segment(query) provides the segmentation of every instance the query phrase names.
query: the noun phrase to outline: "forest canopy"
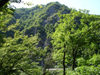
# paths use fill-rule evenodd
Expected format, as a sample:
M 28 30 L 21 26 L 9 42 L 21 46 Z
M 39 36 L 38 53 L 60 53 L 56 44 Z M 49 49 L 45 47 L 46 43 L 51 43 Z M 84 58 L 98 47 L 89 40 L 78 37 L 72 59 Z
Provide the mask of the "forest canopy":
M 0 0 L 0 75 L 99 75 L 100 73 L 100 16 L 98 15 L 92 15 L 86 10 L 80 10 L 78 11 L 61 4 L 58 2 L 53 2 L 49 3 L 46 5 L 38 5 L 32 8 L 27 8 L 13 9 L 8 7 L 9 1 L 8 3 L 9 0 Z M 21 2 L 21 0 L 10 0 L 12 2 Z

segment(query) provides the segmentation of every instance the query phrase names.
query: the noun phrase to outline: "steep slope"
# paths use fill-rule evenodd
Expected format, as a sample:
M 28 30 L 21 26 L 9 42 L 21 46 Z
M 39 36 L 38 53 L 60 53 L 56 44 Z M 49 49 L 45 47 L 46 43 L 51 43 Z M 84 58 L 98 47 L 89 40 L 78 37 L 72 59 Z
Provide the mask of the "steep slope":
M 28 9 L 23 9 L 25 8 L 20 9 L 16 9 L 15 13 L 13 14 L 15 15 L 10 23 L 9 23 L 10 25 L 13 24 L 17 23 L 18 24 L 15 29 L 20 31 L 22 35 L 28 35 L 30 37 L 31 35 L 35 36 L 34 35 L 38 34 L 39 38 L 41 39 L 38 45 L 39 46 L 43 48 L 48 45 L 50 44 L 50 39 L 52 38 L 50 38 L 52 34 L 53 31 L 54 33 L 57 24 L 59 20 L 58 13 L 65 14 L 70 13 L 71 8 L 70 10 L 67 6 L 63 5 L 59 4 L 61 3 L 55 2 L 51 2 L 53 3 L 50 3 L 46 5 L 38 5 L 32 8 Z M 8 31 L 9 32 L 8 36 L 10 36 L 14 37 L 13 34 L 14 36 L 14 31 L 10 31 L 12 30 Z

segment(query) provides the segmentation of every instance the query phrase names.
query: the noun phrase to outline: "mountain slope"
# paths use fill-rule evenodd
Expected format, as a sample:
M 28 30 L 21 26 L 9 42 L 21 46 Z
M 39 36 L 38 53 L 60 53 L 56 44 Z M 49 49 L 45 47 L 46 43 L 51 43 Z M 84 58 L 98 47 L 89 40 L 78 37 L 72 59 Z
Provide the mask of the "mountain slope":
M 8 25 L 15 24 L 17 23 L 18 24 L 15 28 L 15 30 L 19 30 L 20 31 L 22 35 L 28 35 L 30 37 L 31 35 L 35 36 L 34 35 L 38 34 L 39 38 L 41 39 L 38 45 L 39 46 L 43 48 L 48 45 L 49 45 L 50 41 L 51 38 L 50 38 L 52 34 L 52 32 L 54 32 L 57 25 L 57 23 L 59 20 L 58 13 L 65 14 L 70 13 L 71 8 L 70 10 L 67 6 L 63 5 L 59 4 L 61 3 L 55 2 L 51 2 L 53 3 L 50 3 L 46 5 L 38 5 L 32 8 L 27 9 L 29 8 L 23 9 L 25 8 L 17 9 L 16 10 L 14 14 L 14 17 L 13 18 Z M 6 36 L 10 36 L 14 37 L 14 32 L 15 31 L 11 30 L 7 32 L 8 35 Z

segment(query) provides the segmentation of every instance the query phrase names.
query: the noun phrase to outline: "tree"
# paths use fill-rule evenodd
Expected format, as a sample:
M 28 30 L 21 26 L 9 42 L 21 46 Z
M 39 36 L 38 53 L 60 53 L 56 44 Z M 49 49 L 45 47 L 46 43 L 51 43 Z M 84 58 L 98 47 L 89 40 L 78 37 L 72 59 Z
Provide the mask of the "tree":
M 41 68 L 38 66 L 39 62 L 40 61 L 41 61 L 42 52 L 41 48 L 36 48 L 36 47 L 38 40 L 37 36 L 32 37 L 28 38 L 27 36 L 21 37 L 23 36 L 19 36 L 17 35 L 14 39 L 10 38 L 8 38 L 6 39 L 6 43 L 4 44 L 2 48 L 0 48 L 0 55 L 1 53 L 0 58 L 0 74 L 3 75 L 16 74 L 14 75 L 24 73 L 28 75 L 33 75 L 31 74 L 37 75 L 41 72 Z
M 96 40 L 99 38 L 93 37 L 94 36 L 96 35 L 93 33 L 93 31 L 98 30 L 99 27 L 100 26 L 99 23 L 94 25 L 93 22 L 98 22 L 96 21 L 96 17 L 92 15 L 89 15 L 87 11 L 79 11 L 77 12 L 72 10 L 70 14 L 64 14 L 64 15 L 61 15 L 61 19 L 60 18 L 59 24 L 55 32 L 54 31 L 53 40 L 54 41 L 53 44 L 54 46 L 59 51 L 59 50 L 62 50 L 62 53 L 65 49 L 66 55 L 71 56 L 71 61 L 72 61 L 72 68 L 74 70 L 77 65 L 76 65 L 76 58 L 80 56 L 83 54 L 83 52 L 87 52 L 85 51 L 86 49 L 90 49 L 89 45 L 90 46 L 90 43 L 95 42 L 92 40 L 93 38 Z M 93 38 L 90 40 L 90 37 L 93 37 Z M 90 52 L 91 53 L 93 49 Z M 91 35 L 94 34 L 93 36 Z M 96 31 L 96 33 L 98 32 Z M 64 45 L 66 45 L 64 46 Z M 92 24 L 91 24 L 92 23 Z M 97 29 L 96 28 L 97 28 Z M 97 35 L 98 36 L 98 35 Z M 96 43 L 97 44 L 97 43 Z M 87 55 L 87 54 L 86 55 Z
M 0 74 L 2 75 L 19 74 L 24 73 L 28 75 L 32 74 L 37 75 L 41 72 L 41 68 L 38 65 L 41 60 L 42 51 L 39 51 L 42 49 L 38 47 L 37 49 L 37 45 L 39 41 L 39 40 L 37 36 L 37 35 L 33 37 L 32 35 L 31 37 L 23 36 L 19 35 L 22 34 L 17 30 L 15 30 L 18 25 L 19 25 L 17 21 L 16 22 L 15 26 L 14 24 L 9 26 L 8 27 L 6 31 L 4 32 L 9 31 L 10 31 L 10 30 L 14 32 L 13 36 L 12 34 L 13 37 L 10 36 L 5 38 L 3 36 L 3 38 L 5 41 L 6 42 L 2 44 L 2 47 L 0 47 Z M 1 18 L 4 19 L 0 21 L 2 21 L 1 24 L 3 24 L 5 26 L 8 21 L 7 22 L 7 18 L 9 21 L 9 14 L 6 19 L 6 17 Z M 4 21 L 5 18 L 5 23 Z M 4 30 L 3 28 L 2 30 Z
M 52 42 L 54 46 L 53 45 L 54 49 L 58 50 L 56 51 L 62 50 L 60 52 L 64 54 L 63 55 L 63 59 L 62 57 L 63 61 L 62 59 L 63 69 L 63 75 L 66 75 L 65 68 L 66 68 L 65 63 L 65 59 L 66 55 L 65 57 L 66 53 L 66 49 L 67 49 L 65 36 L 66 34 L 65 35 L 65 30 L 63 28 L 65 27 L 63 26 L 58 25 L 60 26 L 58 27 L 53 35 L 53 41 Z M 60 30 L 61 30 L 61 31 L 60 32 Z M 58 53 L 59 53 L 59 52 L 58 52 Z
M 1 8 L 9 2 L 9 1 L 19 3 L 22 1 L 20 0 L 0 0 L 0 8 Z
M 11 9 L 7 8 L 6 9 L 2 9 L 2 11 L 0 11 L 0 46 L 1 46 L 4 40 L 3 39 L 5 35 L 5 32 L 7 28 L 6 25 L 11 19 L 13 11 Z M 0 9 L 1 9 L 1 8 L 0 7 Z

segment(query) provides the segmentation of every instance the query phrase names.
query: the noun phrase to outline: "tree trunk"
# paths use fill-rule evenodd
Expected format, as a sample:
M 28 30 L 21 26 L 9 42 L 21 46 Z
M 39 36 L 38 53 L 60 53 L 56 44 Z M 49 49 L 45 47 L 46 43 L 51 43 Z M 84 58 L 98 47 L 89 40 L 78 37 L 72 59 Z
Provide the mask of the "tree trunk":
M 43 71 L 43 75 L 46 75 L 46 69 L 44 65 Z
M 77 53 L 75 49 L 73 49 L 73 54 L 72 52 L 73 59 L 72 66 L 72 70 L 74 70 L 76 66 L 76 53 Z
M 42 69 L 43 74 L 41 75 L 46 75 L 46 66 L 44 58 L 45 59 L 43 56 L 42 62 L 43 70 Z
M 65 64 L 65 53 L 64 51 L 63 60 L 63 75 L 67 75 L 66 74 L 65 67 L 66 69 Z

